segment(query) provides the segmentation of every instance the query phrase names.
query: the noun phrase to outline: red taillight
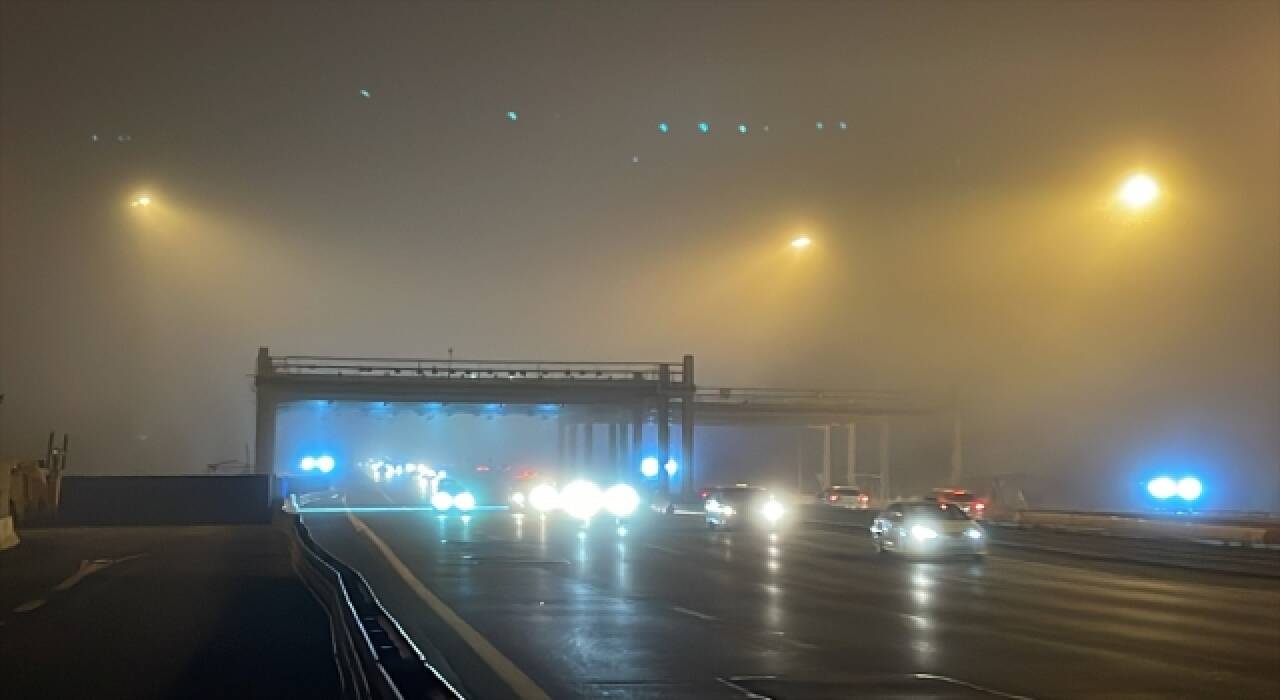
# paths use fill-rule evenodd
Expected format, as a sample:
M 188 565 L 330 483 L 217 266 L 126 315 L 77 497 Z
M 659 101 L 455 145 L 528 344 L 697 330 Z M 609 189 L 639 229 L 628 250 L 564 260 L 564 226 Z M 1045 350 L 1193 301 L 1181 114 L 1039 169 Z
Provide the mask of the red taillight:
M 869 502 L 869 497 L 866 495 L 862 495 L 858 498 L 861 503 L 865 503 Z
M 832 502 L 835 502 L 839 500 L 839 496 L 834 494 L 828 496 L 828 500 Z
M 984 510 L 985 508 L 985 504 L 981 502 L 977 502 L 974 507 L 978 510 Z

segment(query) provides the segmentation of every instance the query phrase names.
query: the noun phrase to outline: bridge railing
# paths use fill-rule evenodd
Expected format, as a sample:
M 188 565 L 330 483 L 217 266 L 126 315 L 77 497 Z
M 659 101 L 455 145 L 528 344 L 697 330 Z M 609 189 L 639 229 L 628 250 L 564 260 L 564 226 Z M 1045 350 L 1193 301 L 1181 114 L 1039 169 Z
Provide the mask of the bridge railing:
M 875 407 L 887 410 L 916 411 L 939 411 L 948 409 L 951 404 L 947 396 L 923 392 L 877 390 L 837 391 L 775 388 L 751 388 L 703 387 L 696 390 L 695 399 L 698 404 L 767 408 L 771 406 L 784 407 L 812 407 L 838 409 Z
M 271 358 L 271 370 L 278 374 L 324 376 L 419 377 L 437 380 L 569 381 L 636 381 L 657 382 L 665 378 L 670 385 L 681 385 L 685 383 L 683 363 L 657 362 L 595 362 L 389 358 L 358 358 L 311 356 L 280 356 Z

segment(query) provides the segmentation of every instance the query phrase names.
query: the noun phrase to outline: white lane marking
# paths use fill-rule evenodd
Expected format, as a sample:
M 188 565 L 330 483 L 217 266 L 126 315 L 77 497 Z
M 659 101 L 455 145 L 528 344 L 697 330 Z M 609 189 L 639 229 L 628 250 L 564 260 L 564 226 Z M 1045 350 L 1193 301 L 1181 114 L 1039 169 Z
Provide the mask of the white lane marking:
M 704 620 L 711 621 L 718 620 L 714 616 L 678 606 L 672 606 L 672 610 L 677 612 Z
M 550 700 L 550 696 L 475 629 L 466 622 L 414 575 L 407 565 L 402 562 L 385 542 L 375 534 L 363 520 L 348 511 L 347 516 L 355 529 L 365 535 L 381 553 L 398 575 L 429 608 L 458 634 L 485 663 L 489 665 L 522 700 Z
M 935 680 L 955 685 L 977 691 L 1012 700 L 1034 700 L 1028 696 L 1018 695 L 1004 692 L 987 687 L 953 678 L 947 676 L 925 673 L 914 673 L 913 676 L 918 679 Z
M 19 613 L 26 613 L 38 609 L 48 602 L 43 599 L 36 599 L 21 604 L 14 608 L 12 612 Z
M 737 678 L 733 680 L 717 677 L 716 680 L 723 685 L 743 694 L 743 697 L 755 700 L 774 700 L 771 697 L 755 693 L 740 685 L 734 682 Z
M 82 560 L 79 569 L 72 575 L 55 586 L 54 590 L 60 592 L 68 590 L 77 584 L 86 577 L 115 564 L 138 558 L 144 555 L 140 553 L 115 559 L 97 559 L 92 561 Z
M 683 554 L 676 550 L 658 545 L 654 545 L 650 544 L 645 546 L 648 548 L 667 553 L 672 555 L 679 556 L 683 556 Z

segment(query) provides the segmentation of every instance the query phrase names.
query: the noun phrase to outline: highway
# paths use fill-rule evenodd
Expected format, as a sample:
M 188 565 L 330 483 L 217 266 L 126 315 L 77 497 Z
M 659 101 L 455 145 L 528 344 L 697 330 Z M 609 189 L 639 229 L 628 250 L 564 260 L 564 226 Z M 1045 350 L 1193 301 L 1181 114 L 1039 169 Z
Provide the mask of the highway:
M 603 518 L 586 531 L 561 518 L 517 517 L 502 511 L 443 517 L 427 512 L 308 513 L 304 519 L 321 545 L 360 571 L 424 652 L 472 698 L 559 698 L 1122 697 L 1280 697 L 1280 581 L 1058 555 L 1031 548 L 994 545 L 984 563 L 908 561 L 878 556 L 860 530 L 797 525 L 775 537 L 759 532 L 709 532 L 697 516 L 652 516 L 632 524 L 623 537 Z

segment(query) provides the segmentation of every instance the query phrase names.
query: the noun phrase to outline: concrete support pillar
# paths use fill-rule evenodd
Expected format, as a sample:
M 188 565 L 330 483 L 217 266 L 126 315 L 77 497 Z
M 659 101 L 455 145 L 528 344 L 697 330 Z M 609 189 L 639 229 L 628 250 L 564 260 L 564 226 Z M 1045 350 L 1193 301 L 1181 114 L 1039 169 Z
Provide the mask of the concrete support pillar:
M 959 486 L 963 471 L 963 443 L 962 424 L 959 415 L 953 416 L 953 428 L 951 460 L 951 473 L 950 486 Z
M 640 461 L 643 457 L 643 432 L 645 417 L 645 412 L 643 404 L 637 404 L 632 411 L 631 434 L 631 456 L 628 463 L 627 472 L 629 480 L 635 480 L 639 478 L 638 472 Z
M 561 466 L 571 473 L 576 474 L 578 469 L 578 457 L 577 432 L 578 424 L 569 422 L 566 426 L 566 440 L 567 452 L 566 459 Z
M 594 419 L 589 417 L 583 426 L 585 432 L 584 439 L 584 452 L 579 471 L 588 474 L 594 474 L 595 469 L 594 450 Z
M 608 461 L 610 469 L 612 472 L 612 478 L 617 479 L 621 472 L 619 454 L 619 437 L 620 427 L 616 421 L 611 420 L 608 425 Z
M 276 429 L 279 404 L 272 390 L 262 387 L 257 387 L 256 394 L 255 445 L 254 460 L 254 474 L 274 474 L 276 442 Z
M 829 487 L 833 485 L 832 478 L 832 426 L 828 424 L 820 426 L 823 431 L 823 487 Z
M 890 492 L 890 437 L 891 425 L 888 418 L 882 418 L 879 445 L 879 454 L 881 481 L 881 499 L 890 499 Z
M 682 462 L 680 466 L 682 472 L 681 489 L 681 500 L 685 503 L 690 503 L 694 501 L 695 477 L 695 460 L 694 456 L 695 444 L 695 404 L 693 395 L 686 395 L 682 402 L 682 422 L 681 429 L 682 447 L 681 452 Z
M 670 458 L 670 430 L 669 419 L 670 405 L 666 396 L 660 396 L 657 405 L 657 457 L 659 464 L 659 476 L 660 492 L 669 493 L 670 489 L 669 477 L 666 473 L 665 465 Z
M 847 439 L 847 455 L 846 464 L 847 478 L 846 483 L 851 486 L 857 486 L 857 441 L 856 422 L 851 422 L 846 425 Z
M 557 417 L 557 464 L 564 465 L 566 456 L 566 425 L 563 415 Z

